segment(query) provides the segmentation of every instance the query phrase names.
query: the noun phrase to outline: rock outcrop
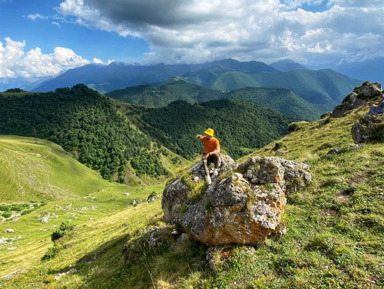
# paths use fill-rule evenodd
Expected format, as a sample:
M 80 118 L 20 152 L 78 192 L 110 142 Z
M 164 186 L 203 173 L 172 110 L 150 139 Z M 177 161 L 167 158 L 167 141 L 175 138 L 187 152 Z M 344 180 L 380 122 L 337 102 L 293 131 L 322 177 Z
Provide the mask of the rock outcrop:
M 296 191 L 311 181 L 311 176 L 308 172 L 308 166 L 304 164 L 273 157 L 253 157 L 238 166 L 229 157 L 225 157 L 218 177 L 209 186 L 204 183 L 204 173 L 201 162 L 194 165 L 189 173 L 169 183 L 164 190 L 162 205 L 164 212 L 164 220 L 177 225 L 195 239 L 209 246 L 233 244 L 248 244 L 253 245 L 261 243 L 269 236 L 280 232 L 282 216 L 286 202 L 285 193 Z
M 365 105 L 369 101 L 373 101 L 381 95 L 382 91 L 382 87 L 380 83 L 373 83 L 365 82 L 362 86 L 355 88 L 354 91 L 344 98 L 341 105 L 336 106 L 332 112 L 331 117 L 337 118 L 345 115 L 357 108 Z
M 359 120 L 359 122 L 353 125 L 351 130 L 352 138 L 356 144 L 363 143 L 384 142 L 384 114 L 373 114 L 371 115 L 367 115 Z

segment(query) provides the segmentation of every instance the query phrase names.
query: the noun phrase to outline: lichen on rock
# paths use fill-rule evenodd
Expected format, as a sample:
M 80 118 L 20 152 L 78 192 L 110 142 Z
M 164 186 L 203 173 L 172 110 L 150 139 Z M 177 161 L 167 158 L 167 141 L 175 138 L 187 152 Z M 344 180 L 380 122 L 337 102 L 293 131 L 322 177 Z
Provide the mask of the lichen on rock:
M 225 157 L 227 166 L 222 166 L 218 175 L 209 186 L 202 184 L 204 175 L 201 162 L 195 164 L 187 175 L 181 177 L 168 184 L 164 190 L 162 206 L 164 211 L 164 221 L 175 224 L 195 239 L 209 246 L 233 244 L 244 244 L 255 245 L 261 243 L 269 236 L 280 232 L 282 216 L 286 202 L 285 194 L 299 189 L 309 183 L 312 177 L 308 171 L 309 167 L 305 164 L 273 157 L 253 157 L 239 165 Z

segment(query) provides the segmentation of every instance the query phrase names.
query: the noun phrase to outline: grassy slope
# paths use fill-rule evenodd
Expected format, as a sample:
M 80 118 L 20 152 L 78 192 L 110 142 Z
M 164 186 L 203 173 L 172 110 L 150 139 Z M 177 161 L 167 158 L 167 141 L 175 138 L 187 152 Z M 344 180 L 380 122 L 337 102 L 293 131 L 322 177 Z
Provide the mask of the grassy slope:
M 12 242 L 0 245 L 0 277 L 18 270 L 29 270 L 40 264 L 40 259 L 52 245 L 50 237 L 55 228 L 65 221 L 69 221 L 79 227 L 84 226 L 94 227 L 94 223 L 106 216 L 117 213 L 130 207 L 134 199 L 146 199 L 151 192 L 161 193 L 163 185 L 156 185 L 144 187 L 129 187 L 102 179 L 100 175 L 81 164 L 72 158 L 60 147 L 47 141 L 38 139 L 12 136 L 0 136 L 0 205 L 11 204 L 33 204 L 29 201 L 45 201 L 46 205 L 40 207 L 35 204 L 35 209 L 27 214 L 3 220 L 0 224 L 0 238 L 17 238 Z M 55 216 L 47 223 L 39 222 L 39 217 L 47 214 Z M 5 233 L 5 229 L 14 229 L 14 233 Z M 129 196 L 123 195 L 129 192 Z M 23 284 L 20 288 L 25 288 Z
M 211 269 L 204 265 L 204 248 L 193 243 L 177 249 L 165 246 L 151 251 L 139 241 L 146 237 L 140 230 L 145 226 L 157 225 L 161 217 L 160 201 L 150 204 L 143 204 L 100 220 L 92 226 L 80 226 L 72 233 L 61 241 L 63 247 L 55 258 L 45 263 L 35 262 L 33 268 L 29 267 L 29 272 L 6 283 L 6 288 L 79 288 L 234 288 L 382 288 L 384 284 L 384 258 L 382 241 L 384 237 L 384 181 L 384 175 L 382 171 L 384 151 L 382 144 L 370 144 L 357 151 L 348 151 L 336 156 L 326 156 L 329 149 L 353 144 L 349 129 L 368 109 L 364 108 L 343 118 L 330 120 L 324 124 L 316 122 L 305 125 L 298 131 L 287 136 L 278 141 L 286 146 L 287 153 L 280 157 L 308 162 L 314 180 L 310 186 L 299 192 L 287 196 L 286 218 L 287 234 L 280 238 L 268 240 L 253 253 L 246 253 L 238 249 L 231 258 L 223 261 L 217 259 Z M 79 271 L 53 282 L 53 275 L 68 271 L 71 265 Z M 274 155 L 274 143 L 257 151 L 253 155 Z M 125 242 L 135 245 L 127 250 L 132 259 L 125 262 L 121 257 Z M 43 243 L 47 248 L 49 241 Z M 40 255 L 45 252 L 41 248 Z
M 0 195 L 2 202 L 6 201 L 55 200 L 64 199 L 77 196 L 82 196 L 94 191 L 101 189 L 106 184 L 100 178 L 98 173 L 87 168 L 76 161 L 66 152 L 59 146 L 51 142 L 39 139 L 14 136 L 0 136 Z

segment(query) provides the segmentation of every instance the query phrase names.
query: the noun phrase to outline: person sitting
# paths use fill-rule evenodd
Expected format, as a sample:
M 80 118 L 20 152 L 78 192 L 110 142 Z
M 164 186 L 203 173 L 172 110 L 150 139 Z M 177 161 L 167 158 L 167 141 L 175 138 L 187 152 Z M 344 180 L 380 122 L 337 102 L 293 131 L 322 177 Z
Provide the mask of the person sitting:
M 221 160 L 220 159 L 220 143 L 214 136 L 214 130 L 210 128 L 208 128 L 204 133 L 206 134 L 204 135 L 196 135 L 196 138 L 201 139 L 204 144 L 204 152 L 202 157 L 205 173 L 205 177 L 208 184 L 208 185 L 211 184 L 211 180 L 209 171 L 208 166 L 209 164 L 214 163 L 214 167 L 213 175 L 218 175 L 218 168 L 220 164 Z
M 384 113 L 384 94 L 382 94 L 381 97 L 381 102 L 377 105 L 373 105 L 370 109 L 368 113 L 369 114 L 375 114 Z

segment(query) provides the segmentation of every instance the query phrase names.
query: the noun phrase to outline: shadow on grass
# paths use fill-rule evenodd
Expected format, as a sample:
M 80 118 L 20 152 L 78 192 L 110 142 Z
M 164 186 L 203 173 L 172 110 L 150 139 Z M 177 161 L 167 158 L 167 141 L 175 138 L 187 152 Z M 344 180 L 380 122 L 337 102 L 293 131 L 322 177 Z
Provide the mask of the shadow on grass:
M 172 234 L 173 228 L 169 227 L 154 227 L 156 228 L 136 231 L 132 235 L 128 234 L 109 241 L 101 245 L 96 249 L 79 259 L 73 267 L 67 267 L 59 271 L 52 271 L 48 273 L 57 276 L 58 274 L 69 272 L 75 268 L 75 273 L 79 281 L 68 281 L 77 288 L 144 288 L 161 287 L 173 284 L 184 278 L 188 278 L 191 273 L 204 271 L 206 246 L 190 240 L 185 235 L 181 236 Z

